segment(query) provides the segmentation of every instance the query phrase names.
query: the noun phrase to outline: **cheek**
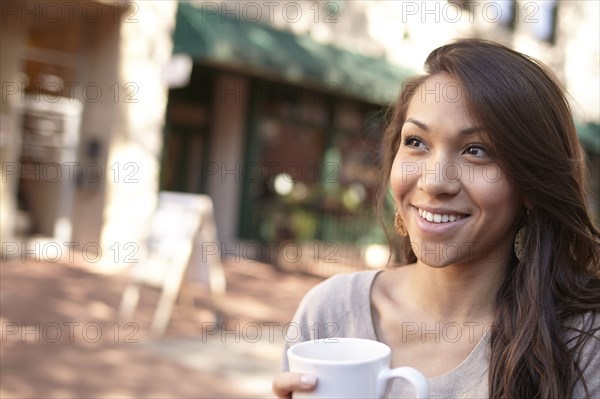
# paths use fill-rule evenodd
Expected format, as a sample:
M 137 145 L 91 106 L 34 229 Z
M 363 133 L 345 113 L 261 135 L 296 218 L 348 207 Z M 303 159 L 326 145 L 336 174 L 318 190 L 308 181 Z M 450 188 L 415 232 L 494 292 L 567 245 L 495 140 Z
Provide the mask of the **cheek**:
M 390 183 L 393 195 L 396 200 L 401 199 L 410 189 L 413 184 L 413 180 L 417 177 L 417 171 L 414 163 L 402 161 L 397 155 L 392 165 L 390 176 Z
M 519 202 L 515 191 L 512 185 L 505 179 L 501 179 L 497 181 L 479 181 L 471 191 L 477 198 L 476 200 L 481 208 L 488 216 L 493 215 L 493 219 L 500 219 L 506 221 L 513 220 L 519 208 Z

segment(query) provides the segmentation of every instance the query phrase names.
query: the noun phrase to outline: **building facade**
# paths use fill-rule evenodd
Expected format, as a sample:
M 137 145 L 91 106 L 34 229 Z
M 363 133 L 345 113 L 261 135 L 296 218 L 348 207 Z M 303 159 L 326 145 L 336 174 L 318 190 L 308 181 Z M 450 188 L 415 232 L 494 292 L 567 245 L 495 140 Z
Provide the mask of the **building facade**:
M 59 258 L 69 259 L 69 253 L 83 251 L 87 260 L 94 262 L 122 262 L 126 256 L 138 251 L 148 220 L 154 209 L 158 187 L 159 163 L 168 86 L 162 79 L 163 66 L 170 60 L 176 2 L 130 2 L 84 1 L 70 2 L 8 1 L 1 4 L 1 60 L 2 100 L 0 109 L 2 169 L 1 193 L 2 247 L 3 258 L 28 253 L 38 259 L 55 260 Z
M 282 264 L 318 263 L 380 266 L 388 260 L 385 235 L 372 210 L 380 157 L 379 139 L 385 125 L 385 111 L 408 75 L 420 73 L 426 54 L 455 37 L 474 36 L 496 40 L 538 58 L 552 67 L 569 91 L 582 143 L 589 154 L 593 185 L 598 184 L 600 147 L 598 3 L 586 1 L 462 1 L 242 2 L 238 1 L 136 2 L 83 1 L 50 7 L 43 2 L 13 1 L 2 5 L 2 107 L 1 111 L 2 191 L 2 253 L 12 255 L 30 249 L 21 237 L 44 236 L 70 248 L 85 249 L 88 258 L 113 263 L 142 257 L 144 236 L 160 190 L 208 194 L 213 199 L 221 252 L 227 256 L 244 256 Z M 598 199 L 589 198 L 598 221 Z

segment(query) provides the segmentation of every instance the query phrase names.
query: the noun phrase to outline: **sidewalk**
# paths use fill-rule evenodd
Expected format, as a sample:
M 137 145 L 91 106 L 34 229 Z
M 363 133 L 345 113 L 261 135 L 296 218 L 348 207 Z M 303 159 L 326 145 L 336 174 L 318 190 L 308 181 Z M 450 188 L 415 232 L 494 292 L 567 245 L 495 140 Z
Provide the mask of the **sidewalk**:
M 184 313 L 177 305 L 166 334 L 160 338 L 153 337 L 148 331 L 159 292 L 149 288 L 142 291 L 140 304 L 133 320 L 127 323 L 119 322 L 116 313 L 126 281 L 126 276 L 99 274 L 81 265 L 26 262 L 17 259 L 0 265 L 0 321 L 1 325 L 0 398 L 242 398 L 271 397 L 271 378 L 278 368 L 283 340 L 282 333 L 302 296 L 322 279 L 301 274 L 281 272 L 269 265 L 249 262 L 232 262 L 225 265 L 228 286 L 226 299 L 212 306 L 205 289 L 202 285 L 194 286 L 195 307 L 192 315 Z M 223 320 L 215 320 L 211 311 L 215 308 L 223 314 Z

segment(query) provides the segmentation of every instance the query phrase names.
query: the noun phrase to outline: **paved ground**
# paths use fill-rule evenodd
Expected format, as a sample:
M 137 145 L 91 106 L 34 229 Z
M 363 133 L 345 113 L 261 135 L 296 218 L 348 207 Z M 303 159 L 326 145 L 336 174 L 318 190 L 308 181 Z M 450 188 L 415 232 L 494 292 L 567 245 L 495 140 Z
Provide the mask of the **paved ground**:
M 128 323 L 117 321 L 116 312 L 127 278 L 122 274 L 100 274 L 80 265 L 25 262 L 17 260 L 0 265 L 0 321 L 1 325 L 0 398 L 232 398 L 269 397 L 271 378 L 278 367 L 283 339 L 282 328 L 290 319 L 302 295 L 322 279 L 302 274 L 278 271 L 271 265 L 243 262 L 225 264 L 229 295 L 223 300 L 212 306 L 203 286 L 193 286 L 195 309 L 190 313 L 177 306 L 167 333 L 161 338 L 153 337 L 148 330 L 159 293 L 151 289 L 144 289 L 136 316 Z M 219 310 L 223 315 L 223 320 L 215 320 L 212 310 Z

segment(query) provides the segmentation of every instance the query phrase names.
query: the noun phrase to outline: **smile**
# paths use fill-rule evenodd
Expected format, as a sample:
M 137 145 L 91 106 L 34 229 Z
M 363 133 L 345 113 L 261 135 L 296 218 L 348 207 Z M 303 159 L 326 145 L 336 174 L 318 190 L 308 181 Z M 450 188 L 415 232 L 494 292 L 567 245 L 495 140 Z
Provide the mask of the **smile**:
M 433 213 L 417 208 L 419 216 L 424 219 L 430 222 L 435 223 L 444 223 L 453 222 L 457 220 L 461 219 L 467 216 L 467 215 L 455 213 L 449 214 L 443 214 Z

